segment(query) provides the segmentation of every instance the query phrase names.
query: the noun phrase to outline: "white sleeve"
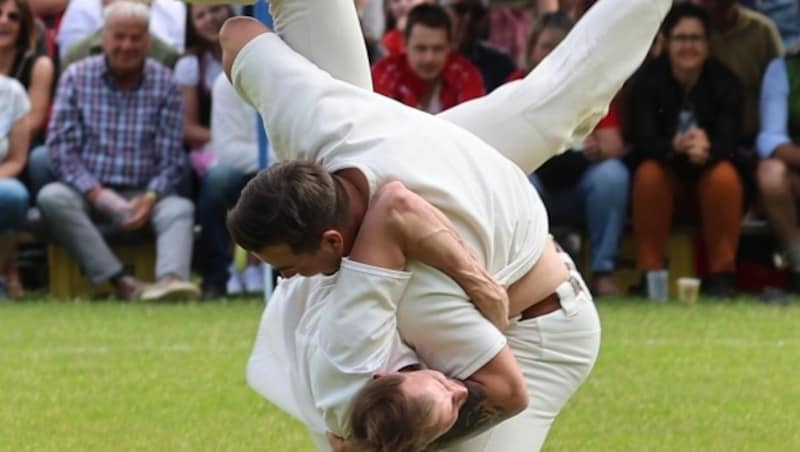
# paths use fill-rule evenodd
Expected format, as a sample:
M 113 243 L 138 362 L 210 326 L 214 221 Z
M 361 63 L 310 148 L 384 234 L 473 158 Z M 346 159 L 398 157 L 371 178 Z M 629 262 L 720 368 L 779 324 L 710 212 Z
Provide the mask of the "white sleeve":
M 311 363 L 310 374 L 315 403 L 323 413 L 326 424 L 331 431 L 344 436 L 349 436 L 348 418 L 349 408 L 353 397 L 376 372 L 385 371 L 391 360 L 391 353 L 396 350 L 400 339 L 396 326 L 396 301 L 402 297 L 410 278 L 410 273 L 394 271 L 370 266 L 344 259 L 337 275 L 336 285 L 326 304 L 319 326 L 317 350 Z
M 462 289 L 445 274 L 427 265 L 411 260 L 408 267 L 413 276 L 402 299 L 398 305 L 398 327 L 404 341 L 413 348 L 421 361 L 430 368 L 438 370 L 454 378 L 467 379 L 496 356 L 506 344 L 506 337 L 484 317 L 468 299 Z
M 193 55 L 187 55 L 180 58 L 176 63 L 174 70 L 174 79 L 177 85 L 182 86 L 197 86 L 199 79 L 199 65 L 197 56 Z

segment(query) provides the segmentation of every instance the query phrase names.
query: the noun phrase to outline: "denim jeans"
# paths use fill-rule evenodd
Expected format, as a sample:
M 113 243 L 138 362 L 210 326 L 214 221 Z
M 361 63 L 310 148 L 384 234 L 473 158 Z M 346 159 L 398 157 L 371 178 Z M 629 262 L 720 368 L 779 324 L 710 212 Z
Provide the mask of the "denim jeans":
M 591 250 L 591 271 L 595 273 L 600 272 L 610 272 L 615 270 L 620 238 L 625 222 L 629 194 L 630 176 L 628 170 L 619 159 L 609 159 L 595 164 L 586 170 L 575 187 L 566 190 L 552 191 L 543 186 L 539 178 L 534 173 L 530 178 L 543 200 L 550 216 L 550 220 L 552 224 L 587 225 Z
M 17 231 L 22 228 L 25 224 L 29 200 L 28 190 L 19 180 L 12 178 L 0 178 L 0 233 Z
M 209 169 L 202 179 L 197 204 L 197 218 L 202 230 L 198 252 L 202 268 L 203 280 L 203 285 L 224 288 L 229 277 L 228 269 L 233 259 L 231 249 L 231 241 L 226 227 L 225 220 L 227 209 L 234 205 L 249 177 L 241 171 L 229 166 L 218 164 Z
M 49 164 L 50 160 L 48 152 L 48 148 L 43 144 L 32 149 L 29 155 L 26 171 L 28 186 L 30 192 L 31 198 L 35 200 L 41 188 L 49 183 L 57 180 L 50 169 Z

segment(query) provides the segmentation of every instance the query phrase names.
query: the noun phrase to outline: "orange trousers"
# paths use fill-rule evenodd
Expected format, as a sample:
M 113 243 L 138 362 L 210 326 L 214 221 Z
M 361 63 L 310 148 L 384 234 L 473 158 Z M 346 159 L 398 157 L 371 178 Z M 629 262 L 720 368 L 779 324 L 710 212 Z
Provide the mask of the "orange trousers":
M 714 273 L 734 271 L 743 214 L 743 185 L 735 168 L 729 161 L 721 161 L 706 170 L 695 179 L 679 179 L 670 167 L 654 160 L 646 160 L 637 169 L 634 175 L 632 198 L 633 228 L 637 247 L 637 266 L 640 271 L 647 271 L 665 268 L 665 251 L 676 206 L 679 213 L 698 213 L 709 262 L 709 272 Z

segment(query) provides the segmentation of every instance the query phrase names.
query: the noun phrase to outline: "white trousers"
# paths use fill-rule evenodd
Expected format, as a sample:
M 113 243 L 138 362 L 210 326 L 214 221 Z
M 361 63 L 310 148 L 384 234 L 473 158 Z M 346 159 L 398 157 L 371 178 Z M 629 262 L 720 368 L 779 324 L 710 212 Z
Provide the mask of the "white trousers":
M 526 78 L 504 85 L 488 95 L 443 112 L 439 116 L 470 131 L 514 162 L 526 173 L 531 173 L 543 163 L 589 133 L 606 113 L 610 102 L 624 83 L 641 63 L 649 50 L 661 22 L 672 4 L 671 0 L 599 0 L 583 17 L 559 46 Z M 353 0 L 270 0 L 277 33 L 294 50 L 335 78 L 369 90 L 372 86 L 366 51 Z
M 529 397 L 529 405 L 523 412 L 477 437 L 448 449 L 451 452 L 527 452 L 540 450 L 556 417 L 566 403 L 589 375 L 599 352 L 601 333 L 600 320 L 589 291 L 567 253 L 561 252 L 560 257 L 570 269 L 570 280 L 561 284 L 557 289 L 562 305 L 561 309 L 540 317 L 514 322 L 506 332 L 508 343 L 518 362 L 525 378 Z

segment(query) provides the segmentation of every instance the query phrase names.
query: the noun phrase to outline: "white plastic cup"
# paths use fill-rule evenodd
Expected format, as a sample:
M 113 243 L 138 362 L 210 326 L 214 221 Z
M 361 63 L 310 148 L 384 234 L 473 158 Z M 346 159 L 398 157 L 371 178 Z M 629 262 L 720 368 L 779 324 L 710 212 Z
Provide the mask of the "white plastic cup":
M 666 270 L 656 270 L 652 271 L 648 271 L 646 275 L 647 289 L 648 299 L 659 302 L 664 302 L 668 300 L 669 278 L 669 272 Z
M 699 296 L 701 281 L 697 278 L 684 277 L 678 279 L 677 282 L 678 299 L 683 303 L 691 305 L 697 303 Z

